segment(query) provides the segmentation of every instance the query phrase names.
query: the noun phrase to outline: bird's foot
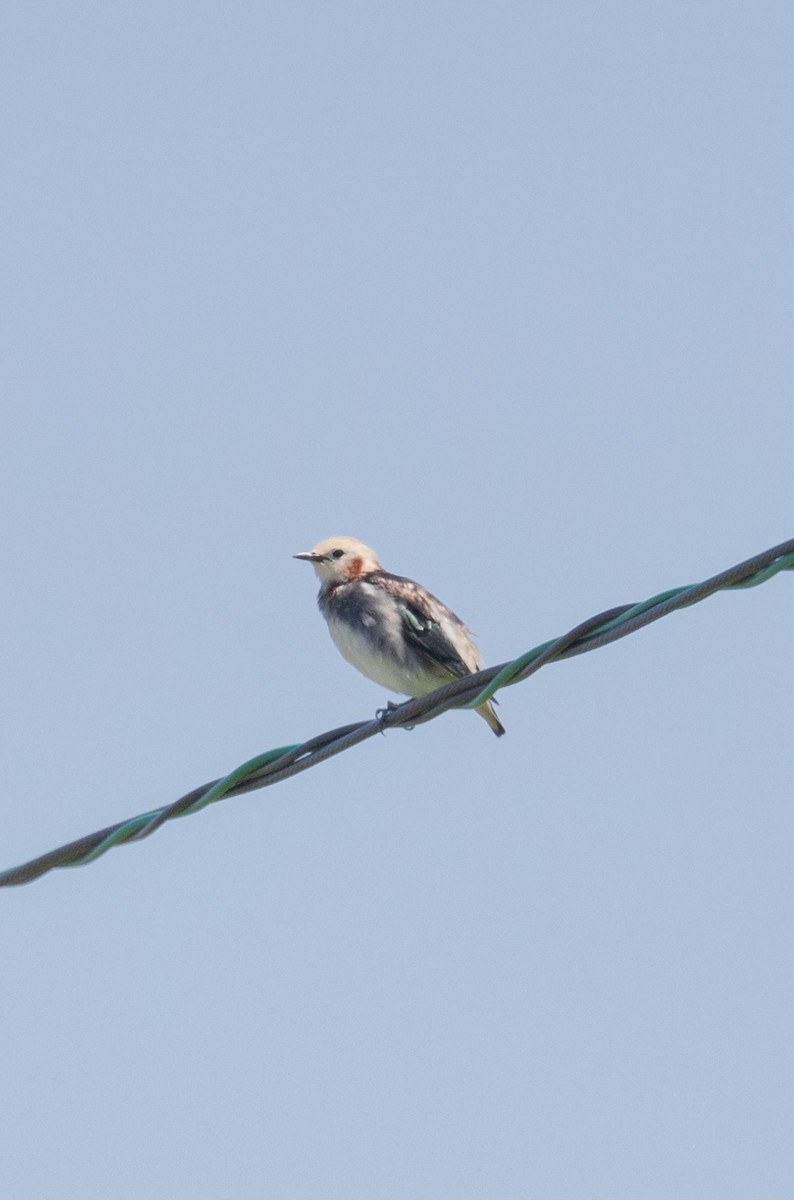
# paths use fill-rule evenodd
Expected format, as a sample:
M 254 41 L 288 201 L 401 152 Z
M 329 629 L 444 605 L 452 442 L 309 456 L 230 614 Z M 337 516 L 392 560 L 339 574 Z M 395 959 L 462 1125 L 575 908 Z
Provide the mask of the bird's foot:
M 377 709 L 375 716 L 381 727 L 381 733 L 385 734 L 386 727 L 385 724 L 385 719 L 388 714 L 397 710 L 401 705 L 391 701 L 387 701 L 385 708 Z M 402 727 L 409 730 L 415 727 L 406 725 Z
M 381 733 L 385 735 L 385 719 L 387 715 L 398 707 L 393 701 L 387 701 L 386 707 L 376 710 L 375 717 L 379 724 Z

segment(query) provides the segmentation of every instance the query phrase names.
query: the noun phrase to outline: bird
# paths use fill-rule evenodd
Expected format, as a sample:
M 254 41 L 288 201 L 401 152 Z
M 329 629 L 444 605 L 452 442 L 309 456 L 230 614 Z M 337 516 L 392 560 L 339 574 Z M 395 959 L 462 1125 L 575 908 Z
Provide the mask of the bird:
M 318 606 L 328 625 L 331 638 L 344 658 L 370 679 L 396 693 L 416 697 L 422 696 L 449 682 L 480 670 L 484 663 L 465 623 L 449 608 L 415 581 L 384 571 L 374 550 L 356 538 L 339 536 L 322 540 L 312 550 L 292 556 L 312 564 L 320 583 Z M 490 700 L 476 710 L 498 737 L 506 732 Z

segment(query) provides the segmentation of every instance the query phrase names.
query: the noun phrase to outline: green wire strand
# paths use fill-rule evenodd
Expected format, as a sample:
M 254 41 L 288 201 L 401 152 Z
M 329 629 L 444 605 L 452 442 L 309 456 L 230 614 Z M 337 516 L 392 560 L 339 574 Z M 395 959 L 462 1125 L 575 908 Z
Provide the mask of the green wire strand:
M 481 690 L 473 699 L 459 706 L 466 709 L 476 709 L 491 699 L 500 688 L 516 681 L 524 669 L 557 644 L 556 639 L 534 648 L 505 666 L 486 687 Z M 635 618 L 677 597 L 700 588 L 697 584 L 669 589 L 647 600 L 629 607 L 626 611 L 596 627 L 582 640 L 585 645 L 589 637 L 594 639 L 602 634 L 626 624 Z M 780 556 L 773 562 L 741 581 L 724 585 L 726 590 L 755 587 L 771 578 L 783 570 L 794 568 L 794 552 Z
M 158 827 L 170 806 L 164 807 L 139 815 L 120 824 L 91 850 L 73 861 L 63 864 L 68 867 L 82 866 L 94 861 L 116 845 L 146 837 Z M 254 771 L 300 747 L 291 744 L 262 753 L 238 767 L 220 780 L 190 805 L 173 815 L 179 817 L 190 815 L 223 798 L 238 784 L 249 777 Z

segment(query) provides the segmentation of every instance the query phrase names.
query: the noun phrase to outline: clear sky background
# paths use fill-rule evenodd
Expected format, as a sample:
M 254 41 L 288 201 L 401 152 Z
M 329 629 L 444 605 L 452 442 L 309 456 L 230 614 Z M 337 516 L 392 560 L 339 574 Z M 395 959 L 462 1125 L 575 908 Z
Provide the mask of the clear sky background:
M 419 579 L 467 619 L 491 663 L 512 657 L 600 610 L 706 577 L 794 534 L 792 386 L 792 9 L 790 3 L 24 3 L 5 4 L 0 33 L 3 188 L 2 271 L 2 867 L 172 799 L 266 749 L 371 715 L 389 698 L 340 659 L 316 609 L 314 572 L 290 556 L 337 532 L 369 541 L 389 569 Z M 321 1197 L 777 1198 L 794 1192 L 792 586 L 785 574 L 754 590 L 720 595 L 603 650 L 552 667 L 502 695 L 503 740 L 468 712 L 376 739 L 281 786 L 216 805 L 94 863 L 0 894 L 0 1192 L 10 1198 Z

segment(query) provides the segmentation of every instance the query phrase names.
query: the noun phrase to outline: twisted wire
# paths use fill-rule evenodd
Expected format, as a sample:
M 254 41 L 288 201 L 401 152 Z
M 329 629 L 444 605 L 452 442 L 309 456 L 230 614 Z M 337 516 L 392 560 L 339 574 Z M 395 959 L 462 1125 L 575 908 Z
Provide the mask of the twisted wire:
M 625 604 L 593 616 L 557 638 L 547 641 L 513 660 L 458 679 L 422 697 L 389 707 L 372 719 L 335 728 L 299 744 L 285 745 L 262 753 L 221 778 L 194 789 L 171 804 L 134 817 L 78 839 L 16 867 L 0 872 L 0 886 L 15 886 L 35 880 L 54 868 L 77 867 L 94 861 L 114 846 L 138 841 L 153 834 L 165 821 L 192 814 L 219 800 L 276 784 L 391 728 L 409 728 L 433 719 L 452 708 L 478 708 L 500 689 L 525 680 L 549 662 L 569 658 L 610 644 L 677 610 L 697 603 L 720 590 L 755 587 L 783 570 L 794 569 L 794 538 L 752 557 L 700 583 L 671 589 L 640 603 Z

